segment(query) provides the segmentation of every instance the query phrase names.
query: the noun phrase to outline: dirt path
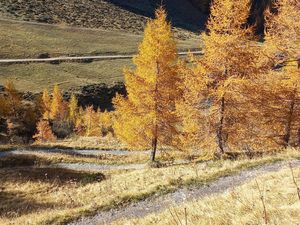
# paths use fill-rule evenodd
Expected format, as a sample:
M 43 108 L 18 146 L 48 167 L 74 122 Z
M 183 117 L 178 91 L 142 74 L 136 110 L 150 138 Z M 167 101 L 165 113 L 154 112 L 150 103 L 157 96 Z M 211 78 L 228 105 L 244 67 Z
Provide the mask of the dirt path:
M 97 215 L 90 217 L 86 217 L 74 222 L 68 224 L 70 225 L 84 225 L 107 224 L 122 218 L 137 218 L 144 217 L 149 214 L 159 212 L 174 205 L 177 205 L 189 201 L 199 199 L 214 194 L 224 192 L 242 184 L 263 174 L 269 172 L 274 172 L 278 171 L 286 166 L 288 162 L 278 162 L 273 164 L 261 166 L 256 168 L 243 171 L 236 175 L 219 178 L 218 180 L 205 186 L 189 188 L 181 188 L 174 192 L 161 196 L 154 196 L 142 201 L 136 203 L 132 203 L 126 206 L 120 208 L 112 209 L 108 211 L 99 212 Z M 300 160 L 293 160 L 291 163 L 293 167 L 300 166 Z
M 9 155 L 29 155 L 35 153 L 45 153 L 49 154 L 58 153 L 71 155 L 86 156 L 99 156 L 107 154 L 110 155 L 125 156 L 134 155 L 145 154 L 149 154 L 149 151 L 137 151 L 117 150 L 86 150 L 66 149 L 48 149 L 50 150 L 44 149 L 34 149 L 30 150 L 13 150 L 0 152 L 0 157 L 6 156 Z
M 111 164 L 113 165 L 104 164 L 84 163 L 59 163 L 51 165 L 48 167 L 55 168 L 60 168 L 73 170 L 84 171 L 93 171 L 98 172 L 110 170 L 137 170 L 146 168 L 147 164 L 138 163 L 124 164 L 117 165 Z
M 124 59 L 131 59 L 135 56 L 132 55 L 121 54 L 117 55 L 110 55 L 90 56 L 85 56 L 71 57 L 65 56 L 50 58 L 38 58 L 18 59 L 0 59 L 0 63 L 39 63 L 43 62 L 70 61 L 89 60 L 105 60 Z M 190 54 L 188 53 L 192 53 L 195 55 L 201 55 L 204 53 L 201 51 L 193 51 L 189 52 L 179 52 L 178 55 L 180 56 L 184 56 Z
M 112 155 L 122 156 L 126 156 L 144 154 L 149 154 L 149 151 L 137 151 L 115 150 L 81 150 L 59 149 L 51 149 L 47 150 L 43 149 L 35 149 L 31 150 L 15 150 L 0 152 L 0 157 L 3 157 L 11 155 L 31 155 L 35 153 L 40 153 L 53 154 L 57 153 L 66 154 L 77 156 L 95 157 L 107 154 Z M 147 163 L 139 163 L 117 164 L 102 164 L 82 162 L 75 163 L 67 162 L 59 163 L 52 164 L 45 167 L 54 168 L 59 168 L 75 170 L 80 171 L 96 171 L 98 172 L 110 170 L 136 170 L 143 169 L 147 167 Z M 171 165 L 185 164 L 190 162 L 186 160 L 175 160 Z

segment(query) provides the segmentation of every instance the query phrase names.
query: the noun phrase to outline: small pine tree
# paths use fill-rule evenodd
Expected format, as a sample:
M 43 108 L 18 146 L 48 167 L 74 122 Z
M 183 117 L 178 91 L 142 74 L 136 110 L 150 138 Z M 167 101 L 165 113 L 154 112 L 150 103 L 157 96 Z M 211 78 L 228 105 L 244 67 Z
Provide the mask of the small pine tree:
M 49 124 L 49 121 L 44 119 L 42 119 L 38 122 L 37 127 L 37 133 L 32 137 L 38 142 L 54 141 L 56 139 L 55 135 L 53 133 Z

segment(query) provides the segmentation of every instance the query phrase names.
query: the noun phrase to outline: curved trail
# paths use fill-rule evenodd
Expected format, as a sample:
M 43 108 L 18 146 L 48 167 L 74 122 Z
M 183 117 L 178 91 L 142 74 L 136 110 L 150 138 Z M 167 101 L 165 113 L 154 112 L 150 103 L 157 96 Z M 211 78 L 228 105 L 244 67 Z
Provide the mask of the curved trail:
M 14 155 L 31 155 L 35 153 L 40 153 L 53 154 L 58 153 L 71 155 L 76 156 L 95 157 L 107 154 L 109 155 L 122 156 L 126 156 L 144 154 L 149 154 L 149 151 L 137 151 L 115 150 L 81 150 L 59 149 L 52 149 L 48 150 L 40 149 L 35 149 L 33 150 L 12 150 L 8 151 L 0 152 L 0 157 L 4 157 Z M 43 168 L 47 167 L 48 168 L 60 168 L 81 171 L 96 171 L 94 172 L 113 170 L 136 170 L 143 169 L 147 167 L 147 163 L 138 163 L 116 164 L 103 164 L 83 162 L 63 162 L 59 163 L 51 164 L 46 166 L 42 166 Z M 184 160 L 176 160 L 171 164 L 174 165 L 186 164 L 190 161 Z
M 104 211 L 100 212 L 94 216 L 90 217 L 84 217 L 79 220 L 69 223 L 69 225 L 83 225 L 106 224 L 112 223 L 112 222 L 122 218 L 139 218 L 147 216 L 149 214 L 159 212 L 172 206 L 180 204 L 189 201 L 200 199 L 217 193 L 221 193 L 231 189 L 255 178 L 268 172 L 274 172 L 278 171 L 286 166 L 288 163 L 283 161 L 272 164 L 261 166 L 253 169 L 249 169 L 241 172 L 235 175 L 220 178 L 214 182 L 201 187 L 181 188 L 172 193 L 160 196 L 154 196 L 142 201 L 135 203 L 131 203 L 125 206 L 119 208 L 115 208 L 108 211 Z M 294 167 L 300 166 L 300 160 L 293 160 L 290 164 Z

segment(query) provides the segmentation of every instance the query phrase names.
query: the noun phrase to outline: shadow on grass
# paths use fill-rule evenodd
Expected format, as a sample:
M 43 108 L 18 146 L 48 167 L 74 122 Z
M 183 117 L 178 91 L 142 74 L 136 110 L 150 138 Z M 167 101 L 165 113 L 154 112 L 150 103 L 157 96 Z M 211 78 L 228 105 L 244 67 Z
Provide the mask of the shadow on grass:
M 20 192 L 14 192 L 0 191 L 0 217 L 14 218 L 14 217 L 23 215 L 29 213 L 48 208 L 52 208 L 57 207 L 59 206 L 51 203 L 42 203 L 35 200 L 27 197 L 24 193 Z
M 69 170 L 70 169 L 54 168 L 49 168 L 23 167 L 21 168 L 15 168 L 9 169 L 7 168 L 0 171 L 0 177 L 1 175 L 0 181 L 11 182 L 25 182 L 29 181 L 38 182 L 42 182 L 62 184 L 71 183 L 77 183 L 86 184 L 95 182 L 99 182 L 105 179 L 104 174 L 100 173 L 85 172 Z
M 1 157 L 0 160 L 0 168 L 22 167 L 30 166 L 43 165 L 48 165 L 51 163 L 46 160 L 34 155 L 6 155 L 8 156 Z

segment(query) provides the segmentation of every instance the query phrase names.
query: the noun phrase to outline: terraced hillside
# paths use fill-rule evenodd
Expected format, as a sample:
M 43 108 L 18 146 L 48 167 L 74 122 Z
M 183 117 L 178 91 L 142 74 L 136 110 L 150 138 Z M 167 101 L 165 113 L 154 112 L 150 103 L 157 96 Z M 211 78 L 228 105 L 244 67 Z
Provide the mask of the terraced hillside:
M 122 0 L 43 0 L 0 0 L 0 16 L 3 18 L 24 20 L 55 24 L 65 24 L 84 27 L 101 28 L 108 30 L 124 30 L 132 32 L 141 32 L 148 17 L 152 17 L 155 8 L 160 4 L 161 0 L 130 0 L 126 1 Z M 203 25 L 206 17 L 188 0 L 165 0 L 164 3 L 170 17 L 174 26 L 194 31 L 200 29 Z

